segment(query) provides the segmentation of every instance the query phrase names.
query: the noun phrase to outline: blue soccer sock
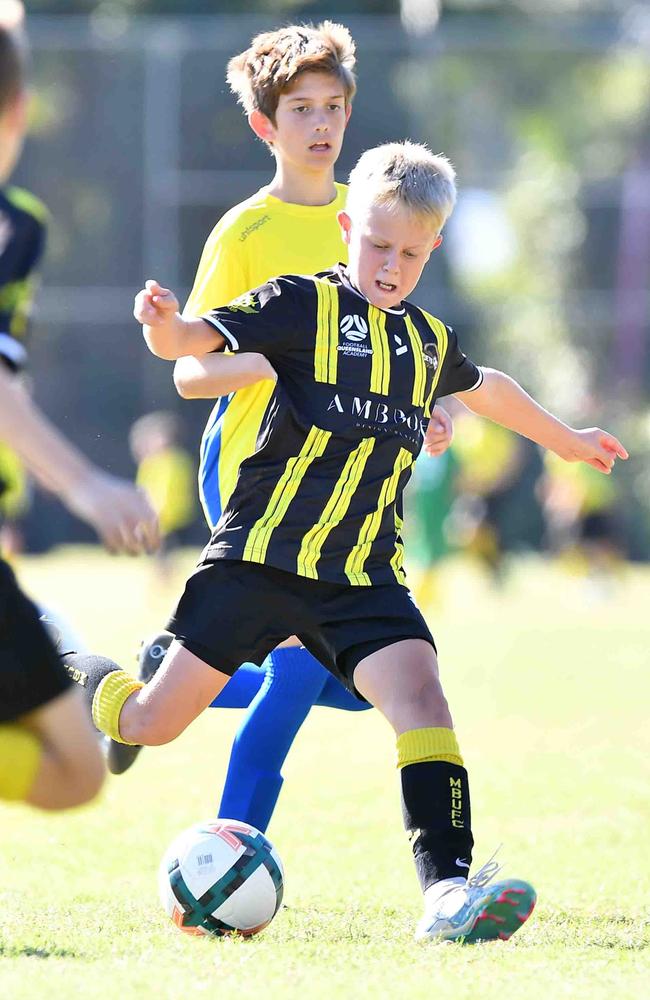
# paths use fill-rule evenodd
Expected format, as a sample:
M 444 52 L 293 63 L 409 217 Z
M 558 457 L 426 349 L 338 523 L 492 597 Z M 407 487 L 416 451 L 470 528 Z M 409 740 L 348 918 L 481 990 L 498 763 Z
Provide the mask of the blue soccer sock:
M 320 694 L 329 675 L 324 667 L 303 647 L 283 647 L 272 652 L 263 665 L 264 681 L 248 710 L 234 740 L 225 784 L 219 809 L 219 816 L 247 822 L 264 832 L 272 816 L 283 781 L 281 768 L 297 732 Z M 237 679 L 238 670 L 226 689 Z
M 258 693 L 265 680 L 267 672 L 265 665 L 259 666 L 252 663 L 245 663 L 240 666 L 221 692 L 214 700 L 209 707 L 216 708 L 247 708 Z
M 362 701 L 349 692 L 337 678 L 330 674 L 327 678 L 322 690 L 316 702 L 318 706 L 333 708 L 348 711 L 364 711 L 372 708 L 372 705 L 366 701 Z

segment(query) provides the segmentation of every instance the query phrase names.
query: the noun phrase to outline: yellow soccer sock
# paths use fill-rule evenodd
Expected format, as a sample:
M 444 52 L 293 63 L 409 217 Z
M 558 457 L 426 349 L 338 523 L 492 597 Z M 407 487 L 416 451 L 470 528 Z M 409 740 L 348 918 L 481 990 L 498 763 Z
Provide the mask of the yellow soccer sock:
M 135 679 L 124 670 L 114 670 L 107 674 L 98 686 L 93 699 L 92 708 L 92 715 L 95 726 L 115 741 L 128 745 L 137 745 L 123 738 L 119 731 L 119 718 L 125 703 L 131 695 L 145 686 L 142 682 Z
M 9 801 L 25 801 L 32 788 L 38 772 L 43 752 L 42 744 L 36 735 L 18 724 L 11 723 L 0 725 L 0 798 Z
M 453 730 L 443 727 L 433 727 L 408 730 L 397 737 L 397 767 L 402 768 L 407 765 L 429 761 L 443 761 L 460 766 L 464 766 L 457 739 Z

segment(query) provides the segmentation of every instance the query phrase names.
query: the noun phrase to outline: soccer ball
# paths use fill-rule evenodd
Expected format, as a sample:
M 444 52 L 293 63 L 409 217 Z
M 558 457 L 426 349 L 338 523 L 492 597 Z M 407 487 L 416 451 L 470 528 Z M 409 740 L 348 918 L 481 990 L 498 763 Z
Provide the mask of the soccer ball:
M 265 928 L 274 917 L 282 901 L 284 876 L 282 863 L 273 845 L 259 830 L 247 824 L 232 820 L 216 818 L 193 826 L 181 833 L 170 845 L 161 862 L 159 873 L 159 893 L 164 910 L 180 930 L 190 933 L 222 936 L 233 933 L 251 936 Z

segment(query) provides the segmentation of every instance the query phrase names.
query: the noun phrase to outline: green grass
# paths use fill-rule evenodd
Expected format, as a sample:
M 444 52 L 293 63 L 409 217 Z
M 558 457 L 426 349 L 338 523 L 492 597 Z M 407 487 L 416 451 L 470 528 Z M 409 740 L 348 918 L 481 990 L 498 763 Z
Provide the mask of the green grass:
M 502 840 L 506 874 L 530 879 L 539 890 L 538 906 L 530 921 L 510 943 L 468 948 L 414 944 L 410 936 L 420 912 L 419 893 L 401 826 L 392 734 L 377 715 L 314 710 L 285 767 L 286 784 L 270 831 L 286 867 L 285 904 L 271 926 L 256 939 L 215 941 L 184 937 L 163 915 L 156 896 L 156 869 L 165 845 L 185 826 L 213 814 L 239 711 L 208 712 L 174 745 L 145 752 L 129 774 L 109 781 L 98 803 L 69 815 L 45 815 L 15 807 L 0 807 L 0 997 L 13 999 L 82 997 L 86 1000 L 174 1000 L 199 995 L 242 998 L 353 997 L 553 1000 L 566 997 L 622 1000 L 647 996 L 650 979 L 650 808 L 648 700 L 648 569 L 630 569 L 606 600 L 594 603 L 582 582 L 534 560 L 516 565 L 503 592 L 490 591 L 481 575 L 463 563 L 450 563 L 443 573 L 444 603 L 426 610 L 440 650 L 443 677 L 472 781 L 476 862 L 482 862 Z M 109 559 L 92 550 L 70 549 L 49 558 L 25 560 L 20 575 L 29 588 L 68 612 L 94 646 L 131 664 L 137 638 L 162 623 L 191 559 L 179 558 L 174 579 L 163 589 L 143 562 Z

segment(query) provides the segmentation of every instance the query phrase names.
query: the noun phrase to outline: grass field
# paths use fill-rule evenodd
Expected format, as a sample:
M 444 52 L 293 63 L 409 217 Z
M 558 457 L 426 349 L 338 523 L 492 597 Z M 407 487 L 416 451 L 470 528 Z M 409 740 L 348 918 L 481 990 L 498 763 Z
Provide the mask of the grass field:
M 462 563 L 449 563 L 443 574 L 445 601 L 426 611 L 440 650 L 443 675 L 472 782 L 476 864 L 483 862 L 500 842 L 507 875 L 526 877 L 538 888 L 539 902 L 531 920 L 510 943 L 473 947 L 415 945 L 410 936 L 420 912 L 419 894 L 401 824 L 392 734 L 375 713 L 355 715 L 316 709 L 300 734 L 285 768 L 285 785 L 270 832 L 286 867 L 285 905 L 267 931 L 251 941 L 194 939 L 181 935 L 163 915 L 156 896 L 156 870 L 164 847 L 180 829 L 214 813 L 229 748 L 240 712 L 210 710 L 174 745 L 144 752 L 131 773 L 109 781 L 98 803 L 70 815 L 46 816 L 18 808 L 0 807 L 0 996 L 5 999 L 82 997 L 86 1000 L 188 1000 L 195 995 L 244 998 L 351 997 L 555 1000 L 559 998 L 640 998 L 650 995 L 650 790 L 649 661 L 650 571 L 631 568 L 607 600 L 593 603 L 581 582 L 535 560 L 516 565 L 503 592 L 492 592 L 481 575 Z M 160 625 L 178 587 L 157 585 L 146 563 L 110 559 L 93 550 L 72 550 L 23 562 L 20 575 L 29 589 L 68 613 L 94 647 L 132 664 L 137 638 Z M 182 556 L 176 568 L 179 582 L 190 562 Z

